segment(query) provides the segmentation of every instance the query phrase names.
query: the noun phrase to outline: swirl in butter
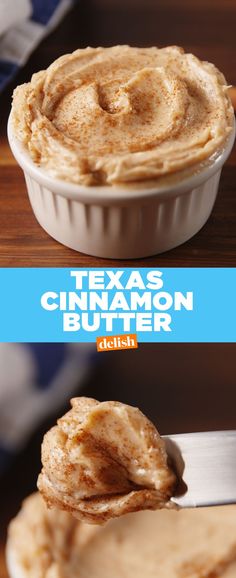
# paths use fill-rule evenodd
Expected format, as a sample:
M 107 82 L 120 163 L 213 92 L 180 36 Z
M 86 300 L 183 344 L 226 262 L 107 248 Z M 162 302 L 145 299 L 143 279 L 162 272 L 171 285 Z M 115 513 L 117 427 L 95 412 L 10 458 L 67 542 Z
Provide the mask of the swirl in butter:
M 103 184 L 110 185 L 157 179 L 195 166 L 220 151 L 233 127 L 233 110 L 227 91 L 226 79 L 211 63 L 201 61 L 191 54 L 185 54 L 180 47 L 152 48 L 138 48 L 126 46 L 116 46 L 108 48 L 91 48 L 81 49 L 59 58 L 46 70 L 34 74 L 30 83 L 17 87 L 14 93 L 12 117 L 16 135 L 26 146 L 33 160 L 55 177 L 68 181 L 85 185 Z
M 93 399 L 81 397 L 72 399 L 72 409 L 45 435 L 42 446 L 42 456 L 43 468 L 38 480 L 38 487 L 48 505 L 69 511 L 76 517 L 86 522 L 100 524 L 113 517 L 117 517 L 129 512 L 145 509 L 154 509 L 172 506 L 169 502 L 176 484 L 176 477 L 168 464 L 164 441 L 162 440 L 153 424 L 136 408 L 118 402 L 110 401 L 100 403 Z

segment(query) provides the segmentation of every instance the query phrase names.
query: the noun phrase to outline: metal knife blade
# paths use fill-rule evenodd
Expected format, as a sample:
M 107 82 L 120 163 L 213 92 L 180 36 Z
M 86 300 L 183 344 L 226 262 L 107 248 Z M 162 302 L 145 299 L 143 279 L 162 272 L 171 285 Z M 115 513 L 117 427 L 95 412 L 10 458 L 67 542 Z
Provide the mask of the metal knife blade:
M 176 494 L 171 500 L 181 507 L 194 507 L 219 505 L 236 503 L 236 431 L 232 430 L 220 431 L 180 434 L 166 436 L 162 436 L 166 444 L 166 448 L 178 476 L 183 481 L 186 486 L 182 491 L 181 496 L 181 483 Z

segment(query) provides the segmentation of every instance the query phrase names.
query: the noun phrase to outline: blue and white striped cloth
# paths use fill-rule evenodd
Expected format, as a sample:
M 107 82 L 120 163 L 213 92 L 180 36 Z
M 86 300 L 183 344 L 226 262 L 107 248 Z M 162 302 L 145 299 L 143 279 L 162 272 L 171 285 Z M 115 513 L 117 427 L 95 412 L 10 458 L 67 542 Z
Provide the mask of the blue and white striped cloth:
M 68 402 L 69 409 L 69 400 L 77 392 L 94 365 L 98 363 L 98 355 L 94 344 L 33 343 L 24 344 L 0 343 L 0 474 L 2 473 L 15 453 L 22 449 L 32 433 L 42 420 Z
M 29 56 L 40 42 L 58 23 L 76 0 L 0 0 L 0 91 L 2 91 L 8 83 L 14 76 L 18 69 L 25 64 Z

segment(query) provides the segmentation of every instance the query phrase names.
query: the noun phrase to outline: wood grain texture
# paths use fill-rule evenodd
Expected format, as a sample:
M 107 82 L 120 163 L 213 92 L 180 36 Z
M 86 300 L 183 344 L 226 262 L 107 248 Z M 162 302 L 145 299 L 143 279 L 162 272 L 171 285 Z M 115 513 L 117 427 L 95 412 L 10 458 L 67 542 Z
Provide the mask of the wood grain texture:
M 134 266 L 160 267 L 169 266 L 236 266 L 236 237 L 235 233 L 236 201 L 235 189 L 236 153 L 232 154 L 223 171 L 218 198 L 209 221 L 195 237 L 181 246 L 161 255 L 145 259 L 120 261 L 95 258 L 74 251 L 65 247 L 54 240 L 39 226 L 32 212 L 28 198 L 22 172 L 14 160 L 8 147 L 6 135 L 6 124 L 10 108 L 11 94 L 14 86 L 30 79 L 33 72 L 46 67 L 57 57 L 78 47 L 127 43 L 139 45 L 157 45 L 178 44 L 191 51 L 201 58 L 212 61 L 224 72 L 229 83 L 236 84 L 235 47 L 235 3 L 230 1 L 218 0 L 213 9 L 211 0 L 207 0 L 203 3 L 172 0 L 157 2 L 150 0 L 147 4 L 143 2 L 113 3 L 91 0 L 81 1 L 54 33 L 47 38 L 33 54 L 27 64 L 1 98 L 0 163 L 0 266 L 6 267 L 19 266 L 51 267 Z

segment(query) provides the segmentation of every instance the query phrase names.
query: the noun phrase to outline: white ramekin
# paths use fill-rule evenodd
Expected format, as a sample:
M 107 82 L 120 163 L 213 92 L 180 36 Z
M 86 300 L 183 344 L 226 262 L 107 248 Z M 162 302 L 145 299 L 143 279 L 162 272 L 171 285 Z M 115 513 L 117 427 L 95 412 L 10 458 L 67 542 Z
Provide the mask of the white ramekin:
M 69 183 L 52 177 L 34 163 L 25 147 L 15 137 L 10 116 L 8 124 L 8 137 L 13 154 L 24 172 L 30 201 L 35 215 L 41 226 L 55 239 L 65 245 L 78 251 L 98 257 L 124 259 L 151 256 L 168 250 L 185 242 L 198 232 L 206 222 L 211 212 L 216 198 L 222 166 L 231 152 L 235 136 L 235 126 L 227 140 L 225 147 L 217 158 L 199 172 L 172 185 L 153 188 L 140 188 L 104 186 L 95 186 L 87 187 Z

